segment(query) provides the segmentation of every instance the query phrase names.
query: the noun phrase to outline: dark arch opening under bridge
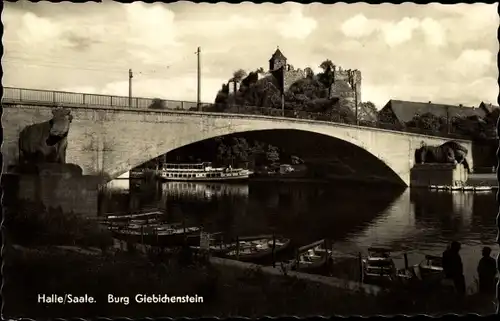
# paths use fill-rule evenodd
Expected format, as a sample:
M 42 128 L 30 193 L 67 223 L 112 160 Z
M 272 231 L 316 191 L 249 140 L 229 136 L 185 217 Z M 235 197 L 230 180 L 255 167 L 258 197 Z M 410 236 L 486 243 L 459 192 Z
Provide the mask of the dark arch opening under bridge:
M 214 137 L 175 149 L 167 153 L 167 159 L 174 161 L 179 156 L 183 156 L 191 153 L 197 159 L 204 161 L 213 161 L 216 153 L 216 146 L 215 139 L 219 137 L 243 137 L 250 141 L 264 142 L 276 146 L 288 154 L 297 156 L 303 160 L 309 169 L 309 178 L 328 179 L 342 179 L 351 181 L 370 182 L 381 182 L 399 185 L 405 185 L 399 176 L 388 166 L 376 156 L 364 149 L 349 142 L 330 136 L 307 131 L 290 129 L 273 129 L 271 130 L 263 130 L 239 132 L 234 134 Z M 202 159 L 207 156 L 212 159 Z

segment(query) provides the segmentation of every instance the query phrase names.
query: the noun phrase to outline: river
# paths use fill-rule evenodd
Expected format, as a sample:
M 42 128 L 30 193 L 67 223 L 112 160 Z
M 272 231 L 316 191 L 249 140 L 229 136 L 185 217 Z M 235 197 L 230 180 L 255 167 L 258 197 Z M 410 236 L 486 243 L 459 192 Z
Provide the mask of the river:
M 332 239 L 335 253 L 349 256 L 353 256 L 371 246 L 384 246 L 392 248 L 398 268 L 403 266 L 403 251 L 407 252 L 410 265 L 417 264 L 428 254 L 440 255 L 450 241 L 456 240 L 462 243 L 461 253 L 467 284 L 472 285 L 476 276 L 476 269 L 483 246 L 491 246 L 495 257 L 498 252 L 496 244 L 496 217 L 498 210 L 494 192 L 474 193 L 429 191 L 421 189 L 392 189 L 376 186 L 359 186 L 342 183 L 252 182 L 240 184 L 173 182 L 163 182 L 121 179 L 110 182 L 100 200 L 100 212 L 120 212 L 151 207 L 164 208 L 169 221 L 184 221 L 188 224 L 202 225 L 206 231 L 222 231 L 231 235 L 247 236 L 274 232 L 291 238 L 295 246 L 300 246 L 325 238 Z

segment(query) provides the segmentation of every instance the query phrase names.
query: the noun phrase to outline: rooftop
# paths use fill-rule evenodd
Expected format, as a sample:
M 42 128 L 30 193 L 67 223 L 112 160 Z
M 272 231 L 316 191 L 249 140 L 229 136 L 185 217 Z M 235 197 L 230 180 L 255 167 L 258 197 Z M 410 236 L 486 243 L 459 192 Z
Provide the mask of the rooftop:
M 284 60 L 282 59 L 286 60 L 287 59 L 279 49 L 279 46 L 274 53 L 273 55 L 272 55 L 270 60 L 279 59 Z
M 452 105 L 442 104 L 438 104 L 430 102 L 417 102 L 397 100 L 390 100 L 384 107 L 383 109 L 387 108 L 391 108 L 398 120 L 402 122 L 408 122 L 412 120 L 414 116 L 418 114 L 421 115 L 428 113 L 430 113 L 439 117 L 466 117 L 475 116 L 484 117 L 486 113 L 483 108 Z

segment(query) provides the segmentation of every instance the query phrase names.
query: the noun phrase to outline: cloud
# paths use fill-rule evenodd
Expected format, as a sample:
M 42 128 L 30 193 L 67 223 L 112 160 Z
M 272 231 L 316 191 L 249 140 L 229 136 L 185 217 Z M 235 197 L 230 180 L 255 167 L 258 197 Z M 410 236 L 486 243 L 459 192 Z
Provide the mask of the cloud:
M 389 21 L 378 19 L 368 19 L 364 14 L 357 14 L 343 22 L 340 28 L 341 32 L 347 37 L 357 39 L 364 38 L 380 33 L 386 44 L 391 47 L 396 46 L 411 40 L 415 31 L 421 30 L 425 36 L 427 43 L 434 46 L 443 46 L 446 42 L 446 30 L 440 23 L 433 19 L 429 18 L 419 19 L 411 17 L 405 17 L 398 21 Z
M 431 18 L 425 18 L 420 22 L 420 27 L 422 31 L 426 37 L 426 41 L 431 45 L 439 47 L 445 45 L 447 40 L 446 37 L 446 29 L 437 21 Z
M 42 18 L 30 12 L 26 12 L 21 17 L 21 27 L 16 30 L 17 39 L 21 45 L 26 46 L 35 47 L 41 44 L 46 45 L 60 45 L 60 43 L 54 43 L 59 41 L 62 31 L 59 25 L 46 18 Z M 9 27 L 5 28 L 10 32 L 12 32 Z
M 133 93 L 133 97 L 158 98 L 172 100 L 179 100 L 195 102 L 197 98 L 197 79 L 195 74 L 188 74 L 184 75 L 167 78 L 145 78 L 139 76 L 134 78 L 132 85 Z M 115 81 L 107 84 L 100 89 L 91 85 L 71 86 L 62 86 L 56 90 L 75 92 L 81 92 L 97 94 L 123 96 L 128 96 L 128 81 Z M 202 77 L 202 84 L 201 101 L 207 103 L 213 103 L 218 92 L 221 88 L 222 84 L 228 80 L 212 77 Z
M 127 72 L 130 67 L 134 72 L 134 95 L 196 101 L 196 47 L 202 46 L 202 100 L 211 102 L 224 82 L 239 68 L 250 70 L 267 65 L 267 61 L 278 44 L 295 68 L 311 67 L 317 72 L 322 61 L 328 58 L 345 68 L 357 68 L 363 72 L 362 100 L 373 100 L 379 107 L 392 98 L 456 102 L 465 104 L 479 100 L 496 100 L 498 70 L 493 58 L 498 49 L 497 32 L 499 21 L 495 5 L 476 4 L 411 6 L 402 7 L 398 5 L 371 6 L 364 4 L 349 5 L 349 11 L 342 5 L 280 5 L 243 3 L 238 5 L 221 4 L 206 5 L 184 2 L 168 5 L 157 3 L 152 5 L 138 2 L 128 5 L 110 3 L 93 10 L 91 4 L 57 6 L 43 3 L 18 6 L 7 3 L 1 15 L 5 28 L 3 38 L 6 54 L 3 58 L 5 85 L 49 89 L 69 89 L 128 95 Z
M 450 63 L 449 69 L 456 75 L 462 76 L 466 78 L 475 77 L 479 77 L 485 74 L 492 66 L 494 62 L 493 58 L 493 54 L 491 51 L 483 49 L 467 49 L 462 51 L 456 59 Z
M 346 37 L 353 38 L 360 38 L 369 36 L 373 34 L 379 28 L 379 24 L 377 20 L 368 19 L 362 14 L 358 14 L 346 20 L 341 26 L 341 30 Z
M 382 31 L 384 36 L 385 41 L 390 47 L 395 46 L 408 41 L 412 39 L 413 33 L 420 25 L 419 19 L 405 17 L 401 20 L 395 23 L 389 22 L 383 23 L 382 27 Z
M 317 27 L 317 21 L 313 18 L 304 16 L 303 11 L 304 6 L 300 5 L 294 5 L 291 9 L 287 16 L 277 23 L 277 27 L 279 34 L 285 38 L 295 39 L 299 40 L 303 40 L 307 38 Z

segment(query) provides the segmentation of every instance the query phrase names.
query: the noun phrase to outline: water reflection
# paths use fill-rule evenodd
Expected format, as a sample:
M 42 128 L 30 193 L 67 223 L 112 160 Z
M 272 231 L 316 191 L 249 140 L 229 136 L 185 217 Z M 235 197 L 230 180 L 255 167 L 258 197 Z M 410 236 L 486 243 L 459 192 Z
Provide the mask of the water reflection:
M 162 194 L 167 197 L 172 198 L 192 198 L 201 201 L 207 201 L 229 195 L 237 195 L 243 197 L 248 197 L 249 193 L 249 186 L 246 184 L 235 184 L 213 183 L 191 182 L 177 182 L 174 181 L 170 182 L 166 182 L 161 185 Z
M 401 258 L 396 264 L 402 265 L 402 252 L 408 251 L 410 264 L 418 264 L 425 254 L 440 255 L 451 240 L 460 241 L 463 245 L 462 254 L 466 276 L 469 284 L 474 277 L 482 246 L 487 245 L 495 247 L 497 206 L 494 193 L 455 193 L 418 190 L 395 191 L 387 189 L 333 184 L 285 183 L 212 184 L 185 182 L 160 183 L 153 181 L 130 181 L 128 189 L 123 182 L 107 190 L 103 197 L 102 206 L 111 211 L 123 211 L 155 206 L 164 209 L 169 221 L 185 220 L 189 224 L 203 225 L 207 231 L 221 231 L 231 235 L 243 236 L 275 232 L 291 238 L 296 247 L 324 238 L 332 239 L 336 251 L 354 255 L 370 246 L 389 246 L 395 250 L 395 254 Z M 122 190 L 117 190 L 117 186 L 122 186 Z

